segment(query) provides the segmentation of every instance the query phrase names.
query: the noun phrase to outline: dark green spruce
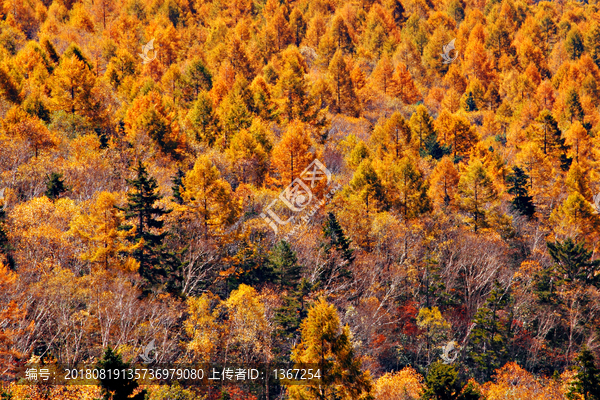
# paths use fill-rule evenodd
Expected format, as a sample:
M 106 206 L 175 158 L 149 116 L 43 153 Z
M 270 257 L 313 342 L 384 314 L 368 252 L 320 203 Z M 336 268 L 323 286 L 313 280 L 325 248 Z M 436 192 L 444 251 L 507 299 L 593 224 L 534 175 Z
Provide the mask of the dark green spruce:
M 163 229 L 164 225 L 162 218 L 171 212 L 163 207 L 156 204 L 162 197 L 158 192 L 158 186 L 155 178 L 150 177 L 143 163 L 139 162 L 135 168 L 136 178 L 126 181 L 134 188 L 127 193 L 128 201 L 125 207 L 119 209 L 125 212 L 125 218 L 128 222 L 119 228 L 127 230 L 135 227 L 135 233 L 130 239 L 132 243 L 137 244 L 143 243 L 133 252 L 133 256 L 139 263 L 139 273 L 145 282 L 143 291 L 146 295 L 152 290 L 165 290 L 172 293 L 177 293 L 180 281 L 178 274 L 179 270 L 179 264 L 174 254 L 167 251 L 164 243 L 167 232 Z

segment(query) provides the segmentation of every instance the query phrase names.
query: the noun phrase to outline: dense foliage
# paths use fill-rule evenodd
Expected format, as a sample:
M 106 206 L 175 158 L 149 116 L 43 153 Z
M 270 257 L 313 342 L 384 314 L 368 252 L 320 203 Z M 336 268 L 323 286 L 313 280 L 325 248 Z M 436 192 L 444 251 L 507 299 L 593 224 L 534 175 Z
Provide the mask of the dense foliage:
M 10 378 L 26 361 L 128 365 L 154 339 L 158 362 L 315 362 L 328 372 L 322 383 L 287 388 L 247 386 L 209 391 L 209 398 L 263 398 L 283 393 L 291 399 L 501 399 L 509 391 L 527 399 L 598 399 L 600 331 L 600 199 L 600 6 L 596 1 L 448 0 L 245 0 L 219 1 L 197 0 L 4 0 L 0 12 L 0 374 Z M 124 382 L 126 390 L 89 387 L 45 388 L 4 385 L 1 398 L 108 398 L 198 398 L 192 389 L 177 386 L 139 389 L 135 382 Z M 457 359 L 444 365 L 440 356 L 453 340 Z M 306 181 L 308 166 L 322 166 L 320 180 Z M 443 48 L 454 39 L 455 49 L 444 56 Z

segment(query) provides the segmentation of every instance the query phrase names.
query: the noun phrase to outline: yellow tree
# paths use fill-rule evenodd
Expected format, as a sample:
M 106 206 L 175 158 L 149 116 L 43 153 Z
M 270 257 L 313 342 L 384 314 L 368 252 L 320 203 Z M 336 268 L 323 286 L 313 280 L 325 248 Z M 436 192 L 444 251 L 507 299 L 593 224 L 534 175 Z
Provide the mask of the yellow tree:
M 424 182 L 422 174 L 418 169 L 410 157 L 405 157 L 396 162 L 384 162 L 382 170 L 379 174 L 383 177 L 382 184 L 385 188 L 387 199 L 391 206 L 398 209 L 402 214 L 405 221 L 418 216 L 431 210 L 430 200 L 427 194 L 428 185 Z
M 486 219 L 490 207 L 497 198 L 497 193 L 493 183 L 485 167 L 479 159 L 474 159 L 469 164 L 460 178 L 456 197 L 457 203 L 460 209 L 468 213 L 471 216 L 466 220 L 472 224 L 476 233 L 480 227 L 486 227 Z
M 447 206 L 454 205 L 456 194 L 460 176 L 454 164 L 448 156 L 444 156 L 435 167 L 430 178 L 430 185 L 429 194 L 436 205 L 440 206 L 443 205 Z
M 355 172 L 351 181 L 349 189 L 365 203 L 367 218 L 371 209 L 378 211 L 387 207 L 388 204 L 385 190 L 380 177 L 375 169 L 371 160 L 369 159 L 364 159 Z
M 266 317 L 266 309 L 259 295 L 254 288 L 243 284 L 230 294 L 229 298 L 224 303 L 228 316 L 228 331 L 227 352 L 232 351 L 237 353 L 237 360 L 241 362 L 256 362 L 260 361 L 265 362 L 271 359 L 270 348 L 270 325 Z
M 390 94 L 402 100 L 406 104 L 414 104 L 422 97 L 414 82 L 406 65 L 401 63 L 396 66 L 395 72 L 392 77 L 392 82 Z
M 372 399 L 372 385 L 370 373 L 361 371 L 361 361 L 355 356 L 353 346 L 350 340 L 350 330 L 348 326 L 341 328 L 338 314 L 334 306 L 327 303 L 324 298 L 320 298 L 309 310 L 307 318 L 301 323 L 301 342 L 293 348 L 291 359 L 299 366 L 314 365 L 318 370 L 320 375 L 318 379 L 309 380 L 306 385 L 294 385 L 288 386 L 288 393 L 291 400 L 315 400 L 333 398 L 344 400 L 361 400 Z
M 309 164 L 315 159 L 315 155 L 311 151 L 313 144 L 305 125 L 299 122 L 293 122 L 288 128 L 280 140 L 273 148 L 271 163 L 279 175 L 279 183 L 285 185 L 292 183 Z
M 443 144 L 451 145 L 454 156 L 460 155 L 463 156 L 467 156 L 470 152 L 478 140 L 477 134 L 467 118 L 463 115 L 450 114 L 447 110 L 443 110 L 439 117 L 435 122 L 436 129 Z
M 187 344 L 187 349 L 193 353 L 193 359 L 202 362 L 210 362 L 215 353 L 217 352 L 226 332 L 226 326 L 218 321 L 223 311 L 223 305 L 219 298 L 210 292 L 208 292 L 199 297 L 191 297 L 187 299 L 188 316 L 183 325 L 186 333 L 191 339 Z
M 524 145 L 520 152 L 516 154 L 515 164 L 520 166 L 526 170 L 529 179 L 528 192 L 533 196 L 537 211 L 548 217 L 553 206 L 554 200 L 562 190 L 562 183 L 558 178 L 556 171 L 553 167 L 548 155 L 544 154 L 542 147 L 538 143 L 530 142 Z
M 483 393 L 488 400 L 503 400 L 509 398 L 535 400 L 561 400 L 565 399 L 563 388 L 563 381 L 552 378 L 538 378 L 522 368 L 516 362 L 509 362 L 497 371 L 492 382 L 488 382 L 483 385 Z
M 385 52 L 382 57 L 379 61 L 372 73 L 372 78 L 376 86 L 386 95 L 394 85 L 393 78 L 394 72 L 394 68 L 389 58 Z
M 156 91 L 152 91 L 146 95 L 136 98 L 127 112 L 125 122 L 128 129 L 128 134 L 130 142 L 137 144 L 147 141 L 146 137 L 151 139 L 153 144 L 162 152 L 177 158 L 181 157 L 186 145 L 185 137 L 180 131 L 179 125 L 174 110 L 170 109 L 165 103 L 161 95 Z
M 187 202 L 190 209 L 201 218 L 205 229 L 204 236 L 208 237 L 210 228 L 218 231 L 233 223 L 239 212 L 239 204 L 233 199 L 231 187 L 228 182 L 222 179 L 218 170 L 213 164 L 207 155 L 202 155 L 196 161 L 193 169 L 186 174 L 182 181 L 185 189 L 182 195 L 183 199 Z
M 52 98 L 55 109 L 63 110 L 72 114 L 77 113 L 81 115 L 88 116 L 95 111 L 96 100 L 94 96 L 93 90 L 96 83 L 96 78 L 84 61 L 73 55 L 69 57 L 62 57 L 60 65 L 55 71 L 50 86 L 52 90 Z
M 379 158 L 384 158 L 385 155 L 390 155 L 397 159 L 399 159 L 405 150 L 408 150 L 411 144 L 412 134 L 410 127 L 400 112 L 394 112 L 391 117 L 382 124 L 376 126 L 371 137 L 371 141 L 375 148 Z
M 70 233 L 84 243 L 87 249 L 81 256 L 82 260 L 101 265 L 106 269 L 112 269 L 128 271 L 137 271 L 138 263 L 131 257 L 122 258 L 121 253 L 131 253 L 139 244 L 133 246 L 127 242 L 126 237 L 134 235 L 133 231 L 122 230 L 118 229 L 125 222 L 118 208 L 118 196 L 114 193 L 100 191 L 94 203 L 90 205 L 89 213 L 81 213 L 72 220 L 70 226 Z
M 344 59 L 341 49 L 338 49 L 335 53 L 329 65 L 329 72 L 334 94 L 334 102 L 332 111 L 339 113 L 343 112 L 349 115 L 357 117 L 359 113 L 359 103 L 354 89 L 349 70 Z
M 591 139 L 586 129 L 581 124 L 579 121 L 575 121 L 568 130 L 564 133 L 565 143 L 566 145 L 570 146 L 567 155 L 578 163 L 587 164 L 590 160 L 592 146 L 591 145 Z
M 239 171 L 239 175 L 243 183 L 247 183 L 249 176 L 254 184 L 260 184 L 266 172 L 268 156 L 262 145 L 247 129 L 243 129 L 236 134 L 232 139 L 229 147 L 226 152 Z
M 423 376 L 411 367 L 406 367 L 397 372 L 387 373 L 378 379 L 375 384 L 375 400 L 416 400 L 420 399 L 423 393 Z
M 0 362 L 2 365 L 2 371 L 4 376 L 8 376 L 13 362 L 24 355 L 15 348 L 15 343 L 18 338 L 25 333 L 25 330 L 19 327 L 18 323 L 23 320 L 26 314 L 26 310 L 19 308 L 17 302 L 11 298 L 15 290 L 18 276 L 0 261 L 0 305 L 0 320 L 4 321 L 0 327 Z
M 26 140 L 34 150 L 35 157 L 37 158 L 39 151 L 56 147 L 60 141 L 56 134 L 48 129 L 44 123 L 39 118 L 30 116 L 19 109 L 13 108 L 6 115 L 4 123 L 10 133 Z
M 426 107 L 423 105 L 419 105 L 416 110 L 411 117 L 409 123 L 414 136 L 416 139 L 418 136 L 418 148 L 422 149 L 424 140 L 429 136 L 435 133 L 434 121 L 428 112 Z

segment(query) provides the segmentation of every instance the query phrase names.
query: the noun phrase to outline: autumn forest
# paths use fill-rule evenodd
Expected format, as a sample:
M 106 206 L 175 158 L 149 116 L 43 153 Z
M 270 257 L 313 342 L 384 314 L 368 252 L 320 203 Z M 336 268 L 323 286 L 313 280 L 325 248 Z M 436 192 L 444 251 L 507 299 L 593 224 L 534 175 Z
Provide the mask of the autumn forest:
M 479 399 L 600 400 L 600 4 L 596 1 L 458 0 L 3 0 L 0 7 L 0 400 L 78 399 L 219 400 L 474 400 Z M 320 370 L 321 377 L 294 385 L 278 380 L 237 383 L 147 385 L 132 379 L 88 385 L 51 385 L 24 378 L 26 366 L 86 365 L 125 368 L 140 362 L 140 354 L 157 365 L 219 364 L 307 366 Z

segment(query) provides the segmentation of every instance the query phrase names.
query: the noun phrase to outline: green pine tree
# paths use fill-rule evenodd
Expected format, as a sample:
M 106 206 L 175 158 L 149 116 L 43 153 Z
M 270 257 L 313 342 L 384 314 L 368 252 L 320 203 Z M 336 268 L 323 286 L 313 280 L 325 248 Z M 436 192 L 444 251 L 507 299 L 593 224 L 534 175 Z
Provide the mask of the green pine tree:
M 69 189 L 64 185 L 63 176 L 62 174 L 53 172 L 47 177 L 46 184 L 46 189 L 45 194 L 49 199 L 54 200 L 58 199 L 61 195 Z
M 483 379 L 489 380 L 493 374 L 495 370 L 501 367 L 507 359 L 508 355 L 508 346 L 511 333 L 510 328 L 512 323 L 511 318 L 505 319 L 501 318 L 498 314 L 499 311 L 508 309 L 512 301 L 511 295 L 496 282 L 495 287 L 491 292 L 483 306 L 478 309 L 474 317 L 475 327 L 472 332 L 470 343 L 469 358 L 478 366 L 478 370 L 481 374 Z
M 135 228 L 135 234 L 131 237 L 131 241 L 138 246 L 133 252 L 133 256 L 139 263 L 139 273 L 146 283 L 143 292 L 148 293 L 151 288 L 162 289 L 176 293 L 178 285 L 177 264 L 174 254 L 167 252 L 164 243 L 167 232 L 163 230 L 164 221 L 159 219 L 171 211 L 155 204 L 162 198 L 158 192 L 157 180 L 149 175 L 144 165 L 139 161 L 137 166 L 134 170 L 137 178 L 126 181 L 135 189 L 127 193 L 128 201 L 125 207 L 119 209 L 125 212 L 125 219 L 131 223 L 121 226 L 121 229 L 130 229 Z
M 507 192 L 515 197 L 511 201 L 512 207 L 519 213 L 528 217 L 528 218 L 532 218 L 535 212 L 535 208 L 532 198 L 528 193 L 527 186 L 529 176 L 520 168 L 516 166 L 513 169 L 513 174 L 509 175 L 506 179 L 510 186 Z
M 121 374 L 118 379 L 114 379 L 114 375 L 108 376 L 99 379 L 101 390 L 103 400 L 144 400 L 147 391 L 143 390 L 134 395 L 133 394 L 138 388 L 138 384 L 135 379 L 131 378 L 125 374 Z M 96 368 L 100 370 L 122 371 L 127 370 L 132 366 L 128 363 L 123 361 L 121 355 L 114 352 L 110 346 L 104 352 L 102 359 L 97 363 Z
M 547 242 L 548 251 L 554 262 L 553 271 L 559 279 L 558 283 L 569 283 L 578 281 L 584 284 L 590 284 L 600 286 L 600 260 L 591 260 L 593 254 L 592 250 L 585 250 L 585 242 L 575 243 L 570 237 L 562 242 Z
M 430 366 L 425 381 L 426 388 L 422 396 L 422 400 L 477 400 L 483 397 L 479 391 L 469 383 L 463 388 L 455 366 L 436 362 Z
M 477 111 L 478 109 L 472 92 L 470 91 L 468 94 L 468 95 L 465 102 L 465 108 L 467 112 Z
M 326 260 L 320 274 L 319 280 L 326 285 L 331 282 L 342 279 L 352 279 L 352 273 L 349 269 L 353 262 L 355 257 L 351 246 L 351 240 L 347 238 L 341 226 L 332 212 L 329 212 L 323 227 L 323 241 L 320 246 L 324 253 Z
M 0 262 L 3 261 L 2 258 L 4 256 L 4 260 L 10 269 L 15 270 L 15 262 L 13 257 L 11 253 L 13 249 L 11 245 L 7 234 L 6 221 L 7 217 L 6 212 L 0 198 Z
M 595 364 L 595 358 L 592 352 L 588 348 L 584 346 L 576 359 L 578 363 L 578 370 L 574 381 L 568 391 L 567 396 L 570 399 L 576 399 L 578 398 L 577 394 L 582 395 L 585 400 L 600 400 L 600 370 Z
M 296 254 L 291 248 L 288 242 L 281 240 L 275 247 L 269 259 L 269 261 L 272 265 L 281 289 L 286 288 L 295 289 L 301 278 L 301 271 L 302 267 L 298 264 Z
M 173 198 L 175 202 L 181 205 L 184 201 L 181 195 L 184 191 L 185 187 L 182 180 L 185 174 L 179 167 L 177 173 L 172 177 L 172 181 L 173 185 L 172 188 L 173 194 Z
M 443 145 L 439 142 L 437 133 L 434 131 L 426 136 L 423 142 L 423 146 L 419 152 L 421 157 L 431 156 L 434 160 L 439 160 L 445 156 L 452 153 L 452 145 Z M 455 162 L 457 162 L 463 157 L 459 156 L 455 156 Z
M 283 358 L 288 359 L 292 345 L 299 339 L 301 322 L 307 317 L 307 304 L 306 300 L 315 286 L 303 277 L 296 290 L 289 291 L 282 295 L 283 305 L 276 309 L 274 320 L 277 325 L 275 334 L 288 340 L 281 343 L 278 347 Z

